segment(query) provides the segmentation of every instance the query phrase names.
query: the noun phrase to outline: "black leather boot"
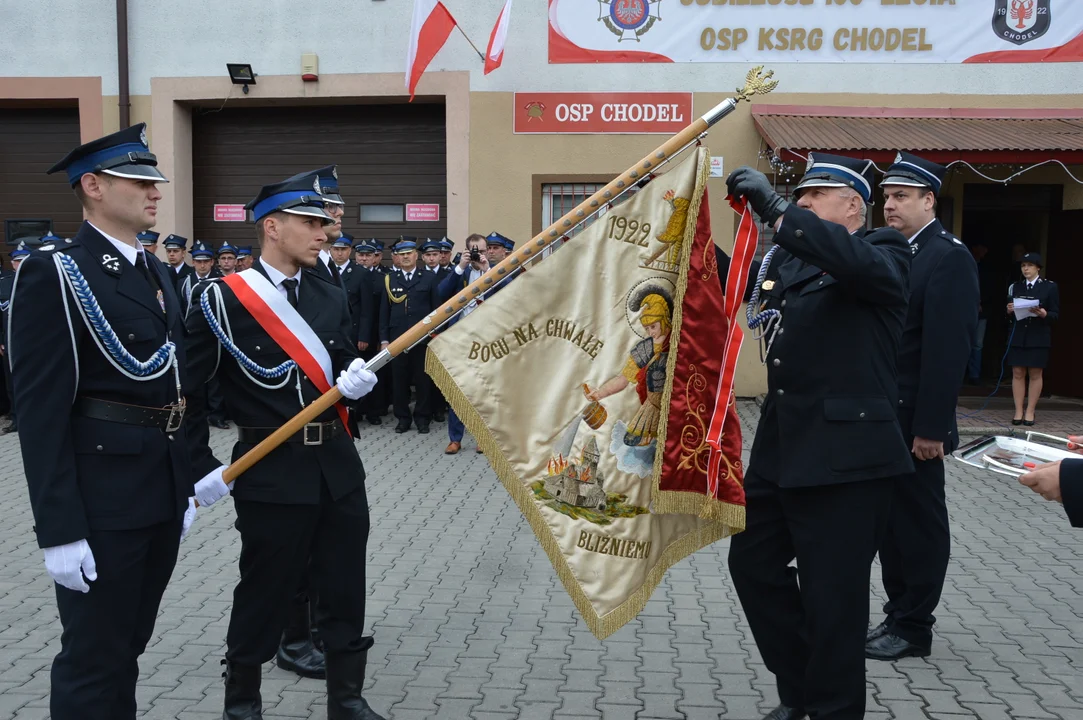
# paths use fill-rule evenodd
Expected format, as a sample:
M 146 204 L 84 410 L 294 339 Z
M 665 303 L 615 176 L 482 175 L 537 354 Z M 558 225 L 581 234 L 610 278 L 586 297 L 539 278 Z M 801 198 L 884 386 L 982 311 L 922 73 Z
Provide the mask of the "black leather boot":
M 314 646 L 310 634 L 309 600 L 299 597 L 291 603 L 276 660 L 278 667 L 291 671 L 303 677 L 321 679 L 325 678 L 325 662 L 323 653 Z
M 367 650 L 372 644 L 371 639 L 366 637 L 363 650 L 348 652 L 336 651 L 327 653 L 327 665 L 328 720 L 387 720 L 372 709 L 362 695 L 367 661 Z
M 223 720 L 263 720 L 260 690 L 261 678 L 261 666 L 241 665 L 222 660 L 222 664 L 226 666 L 226 670 L 223 674 L 225 681 L 225 692 Z

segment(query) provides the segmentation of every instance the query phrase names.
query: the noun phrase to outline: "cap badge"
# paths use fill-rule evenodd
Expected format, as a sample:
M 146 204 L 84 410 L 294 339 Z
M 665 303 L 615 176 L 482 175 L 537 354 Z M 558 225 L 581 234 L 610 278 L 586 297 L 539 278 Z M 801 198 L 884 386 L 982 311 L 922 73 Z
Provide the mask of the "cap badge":
M 805 172 L 807 173 L 811 171 L 815 165 L 815 161 L 813 156 L 811 152 L 807 160 Z
M 903 158 L 901 152 L 897 152 L 897 154 L 894 163 L 898 163 L 902 162 Z
M 318 177 L 314 179 L 313 186 L 315 192 L 319 194 L 321 191 L 320 183 Z
M 332 177 L 336 180 L 338 179 L 337 170 L 337 166 L 332 166 Z
M 142 145 L 147 146 L 149 145 L 147 140 L 146 131 L 145 133 L 145 127 L 140 130 L 140 141 Z

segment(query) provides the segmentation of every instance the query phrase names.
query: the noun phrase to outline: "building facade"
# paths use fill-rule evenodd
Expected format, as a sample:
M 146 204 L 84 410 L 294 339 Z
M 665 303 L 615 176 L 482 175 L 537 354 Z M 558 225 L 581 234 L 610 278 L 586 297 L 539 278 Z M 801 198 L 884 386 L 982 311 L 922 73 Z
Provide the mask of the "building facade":
M 753 8 L 727 0 L 601 0 L 569 31 L 566 0 L 522 0 L 514 5 L 502 68 L 484 76 L 482 59 L 461 34 L 454 32 L 422 78 L 412 103 L 405 89 L 404 70 L 413 7 L 407 0 L 343 0 L 304 8 L 278 0 L 187 1 L 181 5 L 127 2 L 126 31 L 118 31 L 117 2 L 53 0 L 47 6 L 7 4 L 0 13 L 7 38 L 0 52 L 0 221 L 7 244 L 47 226 L 62 235 L 74 233 L 82 215 L 64 179 L 43 172 L 73 146 L 130 123 L 146 122 L 151 145 L 167 178 L 156 230 L 208 241 L 253 244 L 254 234 L 230 209 L 251 199 L 261 184 L 310 168 L 337 162 L 347 209 L 343 228 L 355 237 L 448 236 L 460 245 L 468 233 L 498 231 L 521 243 L 666 139 L 657 129 L 699 116 L 741 86 L 752 63 L 774 68 L 779 89 L 721 121 L 705 141 L 726 172 L 746 163 L 774 173 L 781 187 L 799 173 L 808 150 L 820 150 L 869 157 L 885 168 L 899 148 L 959 164 L 951 171 L 940 207 L 941 219 L 969 244 L 984 244 L 1003 288 L 1015 277 L 1018 246 L 1043 252 L 1048 277 L 1061 282 L 1062 319 L 1046 384 L 1057 393 L 1083 397 L 1083 376 L 1070 370 L 1075 334 L 1067 331 L 1083 314 L 1083 292 L 1070 283 L 1082 258 L 1083 187 L 1067 173 L 1083 179 L 1083 75 L 1077 62 L 968 62 L 934 53 L 950 44 L 957 3 L 928 1 L 896 9 L 886 0 L 867 0 L 844 12 L 906 13 L 898 33 L 842 26 L 880 15 L 823 17 L 845 3 L 778 0 Z M 482 51 L 504 0 L 444 0 L 462 29 Z M 723 178 L 709 180 L 716 242 L 732 245 L 735 219 L 726 208 Z M 754 351 L 742 357 L 736 388 L 741 396 L 762 392 L 766 378 Z M 1068 0 L 1051 0 L 1052 19 L 1021 19 L 1030 34 L 1056 32 L 1069 13 Z M 691 50 L 670 62 L 643 62 L 650 43 L 682 44 L 686 34 Z M 985 366 L 998 367 L 1004 339 L 990 320 Z M 248 63 L 257 76 L 247 87 L 230 82 L 226 63 Z M 894 38 L 899 52 L 930 53 L 930 62 L 903 61 L 886 50 Z M 1005 184 L 994 181 L 1046 160 L 1062 162 L 1031 170 Z M 975 0 L 985 6 L 995 31 L 1000 0 Z M 743 33 L 748 39 L 732 56 L 725 53 Z M 621 93 L 595 100 L 574 93 Z M 721 27 L 729 17 L 739 17 L 743 27 Z M 785 28 L 764 36 L 764 21 Z M 584 104 L 594 106 L 583 127 Z M 583 50 L 588 43 L 615 50 Z

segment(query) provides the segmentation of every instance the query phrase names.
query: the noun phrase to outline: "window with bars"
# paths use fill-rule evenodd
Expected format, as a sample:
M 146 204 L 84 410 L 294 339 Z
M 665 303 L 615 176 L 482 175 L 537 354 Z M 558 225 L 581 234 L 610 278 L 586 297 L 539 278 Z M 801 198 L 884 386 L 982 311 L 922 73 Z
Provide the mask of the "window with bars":
M 604 187 L 606 183 L 554 183 L 542 185 L 542 228 L 547 227 Z M 568 238 L 573 236 L 595 221 L 604 211 L 591 218 L 568 234 Z

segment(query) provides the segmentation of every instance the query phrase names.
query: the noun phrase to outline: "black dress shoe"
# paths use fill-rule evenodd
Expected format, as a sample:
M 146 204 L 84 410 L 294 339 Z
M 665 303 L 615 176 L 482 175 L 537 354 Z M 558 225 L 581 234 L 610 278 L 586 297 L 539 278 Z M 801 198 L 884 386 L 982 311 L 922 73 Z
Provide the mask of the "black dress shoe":
M 908 657 L 928 657 L 931 653 L 931 647 L 914 644 L 892 633 L 887 633 L 866 643 L 865 654 L 867 659 L 892 661 Z
M 366 419 L 370 425 L 377 426 L 382 425 L 382 421 L 380 417 L 373 415 L 375 416 L 370 416 Z
M 417 430 L 419 434 L 430 434 L 430 428 L 429 423 L 425 423 L 417 422 Z
M 400 421 L 396 427 L 395 432 L 399 434 L 407 432 L 410 428 L 410 422 L 404 422 Z
M 886 634 L 888 631 L 888 623 L 886 620 L 867 631 L 866 640 L 867 643 Z
M 1022 423 L 1025 427 L 1026 426 L 1030 427 L 1035 425 L 1035 420 L 1023 420 Z
M 219 429 L 227 430 L 231 428 L 231 425 L 227 421 L 223 420 L 215 420 L 210 422 L 211 425 Z
M 789 707 L 781 704 L 764 716 L 762 720 L 804 720 L 808 717 L 806 711 Z
M 434 412 L 432 416 L 432 420 L 437 423 L 442 423 L 446 421 L 446 417 L 445 413 L 437 411 L 439 412 Z

